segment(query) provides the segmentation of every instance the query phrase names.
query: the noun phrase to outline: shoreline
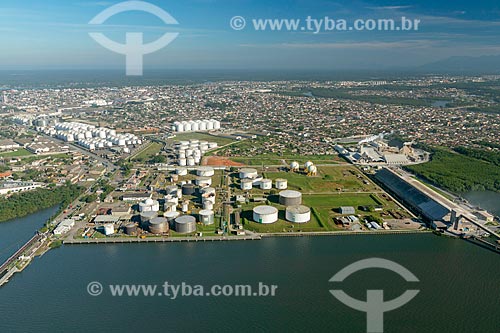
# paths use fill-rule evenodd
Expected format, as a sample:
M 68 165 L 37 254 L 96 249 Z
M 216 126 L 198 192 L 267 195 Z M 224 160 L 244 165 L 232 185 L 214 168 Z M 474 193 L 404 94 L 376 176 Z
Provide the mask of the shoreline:
M 433 230 L 397 230 L 375 231 L 360 231 L 356 232 L 344 231 L 320 232 L 272 233 L 267 233 L 243 236 L 217 236 L 195 237 L 151 237 L 143 239 L 139 238 L 116 237 L 115 239 L 111 238 L 87 239 L 75 239 L 63 240 L 63 245 L 75 245 L 98 244 L 120 244 L 143 243 L 169 243 L 192 242 L 208 242 L 261 240 L 265 238 L 284 237 L 311 237 L 334 236 L 368 235 L 394 235 L 417 234 L 428 234 L 433 233 Z

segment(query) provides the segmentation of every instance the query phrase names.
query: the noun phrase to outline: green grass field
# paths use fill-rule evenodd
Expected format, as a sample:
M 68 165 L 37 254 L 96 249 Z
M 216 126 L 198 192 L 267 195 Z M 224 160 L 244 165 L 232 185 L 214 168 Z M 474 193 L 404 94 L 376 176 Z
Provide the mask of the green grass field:
M 143 150 L 143 151 L 133 158 L 134 161 L 142 161 L 144 162 L 149 160 L 160 152 L 163 147 L 163 144 L 156 142 L 152 142 L 148 147 Z
M 290 172 L 265 172 L 264 176 L 269 179 L 284 178 L 289 181 L 289 188 L 301 191 L 304 193 L 334 193 L 339 191 L 339 190 L 351 192 L 371 192 L 379 190 L 379 188 L 371 182 L 365 185 L 363 181 L 367 179 L 354 167 L 350 166 L 341 166 L 337 167 L 319 167 L 319 172 L 317 176 L 309 177 L 305 174 Z
M 0 153 L 0 157 L 22 157 L 34 155 L 32 153 L 23 148 L 16 151 L 10 152 L 6 152 Z

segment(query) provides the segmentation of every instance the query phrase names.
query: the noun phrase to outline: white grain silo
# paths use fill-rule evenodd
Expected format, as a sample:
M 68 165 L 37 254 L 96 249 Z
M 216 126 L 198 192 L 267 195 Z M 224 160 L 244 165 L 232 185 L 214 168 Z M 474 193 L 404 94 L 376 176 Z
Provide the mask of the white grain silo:
M 177 123 L 176 127 L 176 131 L 178 132 L 182 132 L 186 131 L 184 129 L 184 124 L 182 123 Z
M 213 130 L 214 128 L 214 122 L 212 120 L 208 120 L 207 123 L 207 130 Z
M 186 132 L 190 132 L 192 131 L 192 127 L 191 123 L 187 122 L 185 123 L 184 124 L 184 131 Z
M 217 130 L 221 128 L 221 122 L 216 120 L 214 122 L 214 129 Z

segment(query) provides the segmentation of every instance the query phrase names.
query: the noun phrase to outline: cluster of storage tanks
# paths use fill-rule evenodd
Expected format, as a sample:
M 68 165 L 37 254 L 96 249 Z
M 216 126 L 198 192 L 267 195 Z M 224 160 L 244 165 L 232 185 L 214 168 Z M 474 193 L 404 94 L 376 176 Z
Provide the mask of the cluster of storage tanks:
M 258 206 L 253 209 L 253 220 L 258 223 L 265 224 L 271 224 L 277 222 L 279 213 L 278 209 L 272 206 L 262 205 L 263 206 Z M 306 223 L 310 221 L 311 217 L 311 212 L 310 208 L 302 205 L 295 205 L 286 207 L 285 216 L 286 220 L 293 223 Z
M 318 169 L 316 165 L 314 165 L 314 163 L 310 161 L 307 161 L 304 165 L 304 169 L 303 167 L 304 172 L 311 176 L 316 176 L 318 171 Z M 295 161 L 290 164 L 290 170 L 294 172 L 296 172 L 300 171 L 300 164 L 297 162 Z
M 210 187 L 212 177 L 215 173 L 214 168 L 207 166 L 202 166 L 195 169 L 197 177 L 194 181 L 188 180 L 182 181 L 177 185 L 170 185 L 165 188 L 165 199 L 163 211 L 164 211 L 163 217 L 159 217 L 160 206 L 158 201 L 149 198 L 139 204 L 140 220 L 142 229 L 147 230 L 154 234 L 165 234 L 171 229 L 178 233 L 185 234 L 195 232 L 197 219 L 190 214 L 191 201 L 187 200 L 182 201 L 183 196 L 194 196 L 198 187 L 195 184 L 199 185 L 199 193 L 203 207 L 198 213 L 198 221 L 205 225 L 211 225 L 215 223 L 215 214 L 213 210 L 216 200 L 216 192 L 215 188 Z M 180 167 L 175 170 L 176 174 L 185 176 L 189 171 L 185 168 Z M 138 231 L 131 230 L 131 233 Z
M 97 128 L 94 126 L 76 122 L 69 122 L 67 123 L 59 123 L 54 126 L 56 127 L 48 127 L 44 129 L 44 133 L 50 135 L 67 142 L 76 142 L 81 146 L 89 150 L 108 148 L 115 146 L 122 147 L 127 150 L 129 146 L 142 144 L 142 140 L 138 137 L 132 134 L 125 133 L 117 135 L 116 130 L 102 127 Z
M 174 146 L 178 159 L 178 164 L 181 166 L 193 166 L 198 165 L 201 161 L 202 156 L 209 150 L 217 148 L 218 146 L 217 142 L 212 142 L 201 140 L 193 139 L 188 141 L 183 141 L 177 142 Z
M 221 127 L 221 122 L 216 120 L 211 119 L 209 120 L 183 121 L 179 122 L 179 121 L 175 122 L 172 126 L 172 131 L 177 132 L 198 132 L 215 130 L 219 130 Z
M 291 190 L 284 190 L 279 193 L 279 203 L 284 206 L 286 206 L 285 213 L 285 217 L 287 221 L 295 223 L 306 223 L 310 221 L 311 217 L 311 212 L 310 208 L 302 205 L 302 195 L 300 192 Z M 278 209 L 271 206 L 264 205 L 262 206 L 258 206 L 253 209 L 253 220 L 258 223 L 267 224 L 275 223 L 278 219 Z
M 273 185 L 273 181 L 270 179 L 264 179 L 258 176 L 258 171 L 253 168 L 242 168 L 239 172 L 239 178 L 241 179 L 240 188 L 245 191 L 252 190 L 253 186 L 257 186 L 264 190 L 268 190 L 272 189 Z M 287 189 L 288 185 L 288 180 L 279 178 L 275 180 L 275 188 L 282 190 Z

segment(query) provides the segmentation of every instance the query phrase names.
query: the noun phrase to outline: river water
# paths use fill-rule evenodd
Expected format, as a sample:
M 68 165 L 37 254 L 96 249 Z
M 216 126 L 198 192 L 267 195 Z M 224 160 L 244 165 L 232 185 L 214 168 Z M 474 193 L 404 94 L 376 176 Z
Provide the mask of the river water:
M 355 298 L 365 300 L 367 289 L 382 289 L 386 300 L 396 298 L 409 288 L 421 290 L 416 298 L 401 308 L 385 314 L 385 332 L 499 332 L 500 274 L 500 255 L 466 242 L 428 234 L 414 235 L 344 236 L 322 237 L 272 238 L 256 241 L 159 244 L 71 245 L 53 250 L 38 258 L 23 272 L 15 275 L 10 283 L 0 289 L 0 332 L 86 332 L 91 331 L 150 332 L 204 332 L 209 331 L 230 332 L 279 331 L 300 332 L 366 332 L 366 318 L 364 313 L 350 309 L 338 301 L 329 293 L 330 289 L 341 289 Z M 89 296 L 86 285 L 94 281 L 104 284 L 152 284 L 162 286 L 165 280 L 172 284 L 186 283 L 203 286 L 245 284 L 256 286 L 259 282 L 278 285 L 276 297 L 179 297 L 174 300 L 167 297 L 112 297 L 107 288 L 100 297 Z M 341 284 L 327 282 L 336 272 L 356 261 L 373 257 L 392 260 L 408 268 L 421 282 L 409 283 L 388 270 L 372 269 L 357 272 Z M 34 228 L 40 226 L 55 209 L 18 221 L 14 224 L 0 224 L 0 234 L 5 242 L 7 230 L 25 228 L 24 223 L 32 223 L 23 239 L 29 238 Z
M 474 191 L 476 192 L 471 192 L 461 195 L 471 203 L 489 211 L 491 213 L 497 216 L 500 216 L 500 193 L 496 192 L 488 191 Z

